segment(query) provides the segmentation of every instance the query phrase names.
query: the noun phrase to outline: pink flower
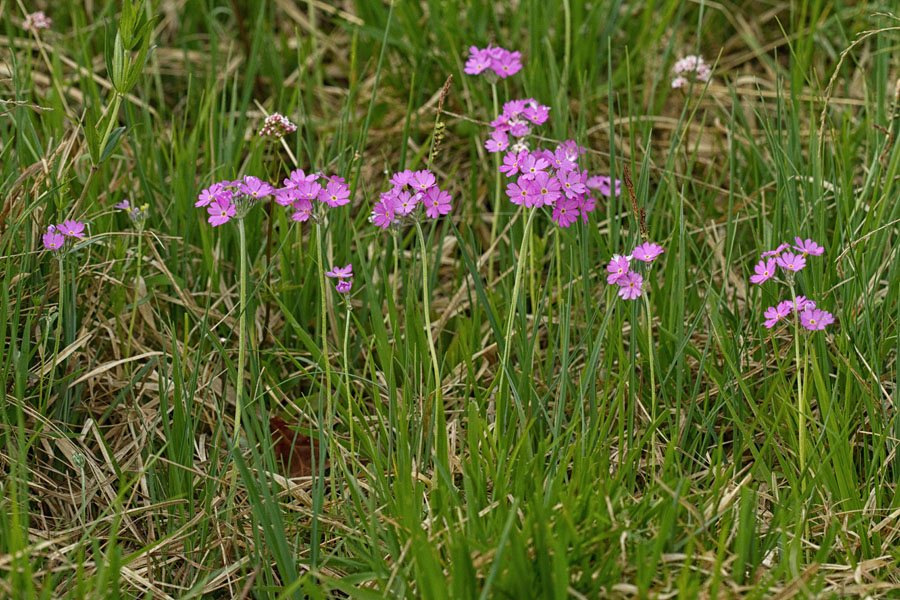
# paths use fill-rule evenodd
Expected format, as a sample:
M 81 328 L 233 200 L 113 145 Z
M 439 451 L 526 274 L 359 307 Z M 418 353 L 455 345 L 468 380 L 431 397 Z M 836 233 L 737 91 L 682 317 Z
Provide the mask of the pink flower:
M 289 178 L 284 179 L 283 182 L 286 187 L 298 189 L 303 184 L 311 182 L 316 182 L 319 178 L 319 174 L 314 174 L 306 175 L 302 169 L 296 169 L 290 173 Z
M 56 226 L 57 230 L 64 235 L 69 237 L 80 238 L 84 237 L 85 224 L 81 222 L 73 220 L 66 220 L 61 224 Z
M 410 185 L 415 189 L 423 192 L 435 185 L 436 181 L 434 174 L 429 170 L 421 170 L 413 173 L 413 175 L 410 181 Z
M 276 189 L 274 194 L 276 203 L 281 206 L 288 206 L 292 204 L 297 197 L 296 188 L 287 187 Z
M 266 118 L 263 125 L 257 134 L 260 136 L 271 136 L 276 138 L 280 138 L 289 133 L 296 131 L 297 127 L 286 117 L 278 113 L 274 113 Z
M 330 181 L 323 190 L 319 191 L 318 199 L 332 207 L 336 207 L 344 205 L 349 202 L 350 190 L 345 184 L 337 182 Z
M 797 296 L 795 300 L 786 300 L 779 303 L 777 308 L 780 310 L 784 310 L 788 312 L 795 311 L 797 312 L 802 311 L 808 308 L 815 308 L 816 304 L 813 300 L 807 300 L 805 296 Z
M 306 181 L 297 185 L 295 189 L 295 196 L 298 197 L 304 198 L 310 201 L 317 199 L 322 191 L 322 185 L 316 181 Z
M 489 49 L 480 49 L 475 46 L 471 46 L 469 49 L 470 54 L 464 68 L 464 73 L 471 75 L 477 75 L 490 68 L 492 59 L 490 54 Z
M 806 260 L 804 256 L 799 254 L 795 254 L 790 252 L 785 252 L 776 258 L 777 264 L 784 269 L 793 272 L 797 272 L 806 266 Z
M 509 145 L 508 137 L 506 133 L 496 131 L 491 134 L 491 136 L 485 143 L 485 147 L 487 151 L 492 153 L 505 151 Z
M 348 264 L 344 267 L 333 267 L 333 269 L 325 272 L 325 275 L 330 278 L 340 278 L 338 279 L 353 278 L 352 264 Z
M 351 290 L 352 286 L 352 280 L 339 280 L 336 285 L 335 288 L 338 293 L 345 294 Z
M 800 313 L 800 320 L 802 325 L 809 330 L 824 330 L 826 326 L 834 322 L 835 320 L 832 314 L 824 310 L 812 308 L 807 308 Z
M 130 202 L 126 199 L 121 202 L 114 205 L 114 208 L 121 210 L 129 211 L 130 209 Z
M 564 148 L 560 147 L 555 151 L 552 163 L 557 170 L 561 172 L 565 172 L 573 170 L 576 166 L 575 162 L 570 157 Z
M 522 69 L 521 60 L 521 53 L 517 51 L 510 52 L 501 48 L 502 52 L 498 58 L 492 58 L 491 65 L 491 69 L 501 78 L 505 78 L 515 74 Z
M 303 203 L 298 206 L 301 201 L 297 200 L 294 204 L 295 212 L 291 216 L 291 220 L 295 222 L 306 222 L 310 218 L 312 206 L 309 201 L 303 200 Z
M 449 193 L 434 186 L 429 189 L 425 194 L 423 201 L 425 208 L 425 212 L 428 217 L 435 219 L 442 215 L 448 214 L 451 210 L 451 197 Z
M 529 180 L 534 179 L 535 175 L 548 167 L 549 167 L 549 162 L 543 158 L 534 154 L 530 154 L 520 161 L 520 171 L 522 172 L 524 179 Z
M 526 152 L 515 153 L 513 152 L 508 152 L 503 159 L 503 165 L 499 167 L 499 171 L 509 177 L 515 176 L 519 171 L 519 163 L 527 156 Z
M 656 243 L 646 242 L 634 248 L 632 255 L 635 259 L 650 263 L 656 258 L 664 252 L 664 249 Z
M 37 11 L 27 15 L 23 25 L 25 29 L 35 30 L 42 29 L 49 29 L 53 19 L 46 17 L 43 11 Z
M 575 198 L 586 193 L 587 189 L 584 183 L 585 176 L 573 170 L 565 173 L 559 173 L 558 178 L 563 192 L 567 198 Z
M 689 85 L 690 79 L 694 79 L 704 82 L 710 81 L 711 73 L 711 69 L 700 56 L 689 55 L 676 62 L 673 68 L 673 72 L 679 76 L 672 80 L 672 87 L 675 88 L 685 87 Z
M 621 181 L 617 179 L 614 182 L 614 191 L 613 188 L 613 180 L 607 176 L 601 176 L 593 176 L 587 179 L 586 184 L 588 188 L 599 190 L 601 194 L 607 197 L 611 197 L 613 194 L 618 197 L 621 192 Z
M 523 204 L 529 195 L 529 189 L 523 177 L 519 177 L 519 182 L 508 183 L 506 192 L 509 197 L 511 202 L 517 205 Z
M 579 209 L 581 213 L 582 219 L 584 223 L 588 223 L 588 213 L 595 211 L 596 202 L 594 198 L 586 195 L 583 195 L 578 198 L 579 205 Z
M 776 261 L 773 257 L 768 259 L 760 261 L 754 268 L 756 274 L 750 277 L 750 281 L 753 283 L 760 284 L 769 279 L 775 274 Z
M 233 217 L 236 215 L 236 210 L 231 200 L 222 198 L 216 198 L 208 207 L 208 222 L 213 226 L 218 226 L 228 222 Z
M 528 99 L 526 102 L 526 107 L 523 112 L 524 117 L 536 125 L 540 125 L 547 121 L 549 115 L 550 107 L 538 104 L 536 100 L 532 99 Z
M 395 188 L 401 188 L 406 185 L 413 185 L 412 181 L 414 174 L 411 170 L 408 169 L 401 172 L 398 172 L 393 175 L 389 181 Z
M 770 329 L 781 319 L 790 313 L 790 302 L 788 302 L 788 306 L 784 306 L 784 303 L 780 303 L 775 307 L 768 307 L 764 313 L 765 320 L 763 324 L 766 328 Z
M 63 247 L 65 243 L 65 237 L 57 230 L 55 226 L 50 225 L 46 233 L 42 237 L 44 247 L 49 250 L 57 250 Z
M 274 193 L 274 188 L 269 184 L 260 180 L 259 178 L 252 176 L 245 176 L 243 180 L 238 186 L 238 191 L 248 196 L 258 199 L 266 197 Z
M 824 248 L 820 246 L 814 241 L 810 239 L 803 240 L 799 237 L 794 237 L 795 245 L 792 247 L 804 255 L 813 255 L 818 256 L 824 254 Z
M 616 281 L 619 286 L 618 295 L 622 298 L 628 300 L 633 300 L 641 296 L 642 290 L 643 278 L 640 273 L 633 271 L 629 271 Z
M 629 261 L 627 257 L 615 254 L 612 258 L 606 268 L 609 273 L 607 280 L 608 284 L 617 284 L 630 270 Z
M 553 205 L 560 196 L 561 185 L 556 177 L 552 176 L 546 172 L 538 172 L 531 184 L 533 190 L 537 190 L 539 194 L 539 201 L 534 203 L 534 207 Z
M 381 199 L 374 206 L 371 219 L 372 223 L 384 229 L 388 228 L 396 219 L 395 198 L 388 193 L 381 194 Z
M 761 258 L 772 256 L 778 256 L 782 252 L 790 247 L 790 245 L 785 243 L 781 243 L 775 250 L 766 251 L 761 254 Z
M 225 189 L 222 183 L 217 182 L 212 184 L 207 188 L 203 189 L 197 197 L 198 198 L 194 205 L 196 207 L 201 207 L 206 206 L 225 190 Z
M 420 198 L 420 194 L 412 195 L 407 191 L 403 190 L 394 194 L 395 199 L 394 203 L 396 214 L 404 216 L 410 214 L 416 207 Z
M 563 196 L 557 200 L 551 217 L 553 221 L 557 223 L 560 227 L 567 228 L 576 221 L 580 213 L 578 200 L 567 198 Z

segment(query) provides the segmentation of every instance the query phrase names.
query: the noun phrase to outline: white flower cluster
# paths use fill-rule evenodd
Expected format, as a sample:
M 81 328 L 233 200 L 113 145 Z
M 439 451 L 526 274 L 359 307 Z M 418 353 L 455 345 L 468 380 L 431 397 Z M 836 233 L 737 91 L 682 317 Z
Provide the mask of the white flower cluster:
M 268 116 L 258 134 L 260 136 L 271 136 L 280 138 L 287 134 L 292 133 L 298 129 L 289 119 L 279 113 L 274 113 Z

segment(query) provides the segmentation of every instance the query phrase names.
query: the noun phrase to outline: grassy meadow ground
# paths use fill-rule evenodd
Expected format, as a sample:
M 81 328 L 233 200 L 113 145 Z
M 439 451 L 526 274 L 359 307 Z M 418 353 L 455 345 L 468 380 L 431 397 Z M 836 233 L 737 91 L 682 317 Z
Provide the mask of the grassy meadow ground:
M 123 598 L 900 598 L 900 422 L 897 417 L 900 296 L 900 108 L 900 24 L 892 1 L 517 0 L 154 1 L 138 7 L 106 0 L 0 0 L 0 373 L 0 598 Z M 484 151 L 495 102 L 487 78 L 463 73 L 469 46 L 490 43 L 521 52 L 524 69 L 497 84 L 498 102 L 531 97 L 553 109 L 536 142 L 550 148 L 570 138 L 587 148 L 581 168 L 622 179 L 628 166 L 650 238 L 664 247 L 639 301 L 621 300 L 606 280 L 606 263 L 641 240 L 628 192 L 598 201 L 588 221 L 558 228 L 547 208 L 523 209 L 497 194 L 495 156 Z M 295 167 L 346 177 L 352 200 L 316 222 L 297 223 L 269 198 L 246 216 L 246 303 L 241 304 L 240 230 L 232 223 L 212 228 L 194 201 L 213 182 L 252 174 L 278 185 Z M 796 278 L 796 288 L 835 316 L 824 332 L 762 325 L 764 309 L 787 297 L 779 285 L 749 283 L 761 253 L 795 237 L 812 238 L 826 248 Z M 453 211 L 439 219 L 383 230 L 368 221 L 391 172 L 430 167 L 453 200 Z M 88 231 L 62 260 L 43 248 L 42 233 L 65 218 L 84 221 Z M 698 53 L 715 66 L 710 82 L 672 90 L 674 61 Z M 279 141 L 256 135 L 266 114 L 286 114 L 299 128 Z M 322 272 L 352 262 L 353 290 L 342 297 Z M 312 476 L 293 477 L 284 456 L 312 459 Z M 26 30 L 25 16 L 40 8 L 53 20 L 49 29 Z M 141 232 L 115 204 L 147 205 Z M 286 448 L 271 417 L 290 423 L 300 443 Z M 241 317 L 247 317 L 246 356 L 239 352 Z M 320 453 L 300 452 L 308 434 Z M 131 52 L 115 52 L 117 31 Z

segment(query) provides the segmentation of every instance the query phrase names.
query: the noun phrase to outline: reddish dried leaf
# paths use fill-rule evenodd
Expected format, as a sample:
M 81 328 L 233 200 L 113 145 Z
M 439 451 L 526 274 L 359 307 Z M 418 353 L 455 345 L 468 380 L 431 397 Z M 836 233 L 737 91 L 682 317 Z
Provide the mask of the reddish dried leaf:
M 272 416 L 269 425 L 274 445 L 273 449 L 276 459 L 282 463 L 288 477 L 312 476 L 313 441 L 307 436 L 298 433 L 288 425 L 284 419 L 278 416 Z

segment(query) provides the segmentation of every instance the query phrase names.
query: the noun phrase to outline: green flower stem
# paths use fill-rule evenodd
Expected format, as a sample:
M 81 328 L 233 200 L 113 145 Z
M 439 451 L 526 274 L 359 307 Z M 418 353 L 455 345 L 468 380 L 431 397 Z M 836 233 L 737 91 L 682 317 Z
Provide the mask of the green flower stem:
M 246 293 L 247 273 L 246 269 L 247 259 L 246 239 L 245 228 L 243 219 L 237 219 L 239 238 L 240 270 L 239 323 L 239 347 L 236 388 L 234 435 L 234 443 L 236 447 L 240 436 L 244 379 L 245 357 L 246 317 L 246 303 L 247 297 Z
M 61 336 L 63 319 L 64 299 L 64 267 L 61 253 L 58 260 L 58 265 L 59 269 L 58 278 L 59 296 L 57 314 L 57 323 L 54 347 L 49 374 L 49 378 L 47 396 L 44 406 L 49 406 L 52 390 L 57 358 L 58 356 Z
M 139 298 L 138 297 L 140 286 L 142 266 L 142 252 L 143 232 L 141 231 L 138 238 L 135 289 L 134 301 L 129 322 L 128 333 L 125 351 L 124 358 L 130 357 L 131 350 L 131 346 L 133 339 L 133 332 L 136 316 Z
M 330 414 L 331 393 L 330 366 L 330 362 L 328 353 L 327 332 L 327 289 L 326 285 L 323 249 L 322 234 L 323 223 L 316 224 L 316 235 L 318 266 L 318 273 L 320 288 L 320 332 L 322 367 L 325 379 L 325 398 L 328 405 L 325 412 Z M 324 457 L 316 456 L 316 462 L 324 461 Z M 334 441 L 329 429 L 328 434 L 329 441 Z
M 651 425 L 652 429 L 651 442 L 651 465 L 655 465 L 655 454 L 657 439 L 657 427 L 656 423 L 657 417 L 657 401 L 655 385 L 655 363 L 653 355 L 652 320 L 652 311 L 647 293 L 643 294 L 646 311 L 647 327 L 647 340 L 648 348 L 647 353 L 650 369 L 651 412 Z
M 493 247 L 497 235 L 499 220 L 501 200 L 501 173 L 499 172 L 500 162 L 500 153 L 494 153 L 494 171 L 495 179 L 494 204 L 489 247 Z M 491 83 L 491 87 L 493 103 L 493 114 L 492 119 L 496 117 L 499 113 L 499 108 L 496 83 Z M 493 271 L 494 253 L 490 252 L 488 260 L 488 278 Z
M 443 411 L 442 384 L 432 331 L 428 285 L 428 277 L 427 256 L 424 237 L 420 223 L 416 221 L 416 228 L 420 245 L 423 283 L 422 281 L 425 326 L 435 383 L 435 402 L 436 410 Z M 423 422 L 430 426 L 432 404 L 427 401 L 423 411 Z M 435 429 L 435 437 L 440 432 Z
M 356 456 L 355 451 L 353 419 L 353 405 L 351 395 L 349 372 L 348 346 L 351 317 L 351 307 L 349 299 L 347 299 L 347 309 L 344 332 L 343 347 L 343 365 L 346 395 L 347 395 L 347 404 L 348 418 L 347 425 L 349 430 L 350 440 L 350 456 Z M 354 460 L 354 469 L 357 463 Z
M 800 343 L 799 316 L 795 314 L 794 323 L 794 341 L 796 366 L 798 422 L 798 433 L 799 473 L 801 480 L 801 490 L 805 491 L 806 449 L 807 408 L 803 391 L 802 374 L 803 366 L 800 355 Z M 790 285 L 791 296 L 793 305 L 792 310 L 797 314 L 797 299 L 792 282 Z
M 509 368 L 509 362 L 511 347 L 511 341 L 514 322 L 517 309 L 518 297 L 525 264 L 527 260 L 527 249 L 533 222 L 537 209 L 532 209 L 527 220 L 517 259 L 513 293 L 511 300 L 506 327 L 503 352 L 497 398 L 497 426 L 495 426 L 495 433 L 499 438 L 500 427 L 506 411 L 504 396 L 507 379 L 506 373 Z

